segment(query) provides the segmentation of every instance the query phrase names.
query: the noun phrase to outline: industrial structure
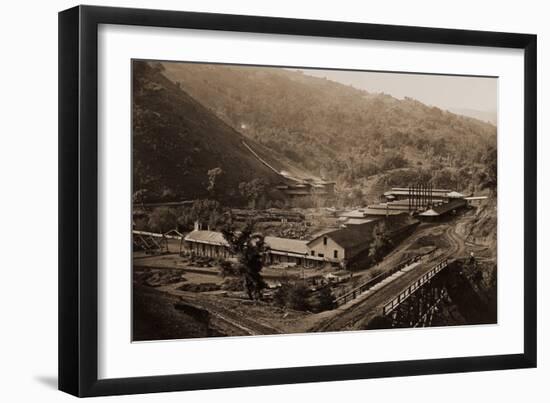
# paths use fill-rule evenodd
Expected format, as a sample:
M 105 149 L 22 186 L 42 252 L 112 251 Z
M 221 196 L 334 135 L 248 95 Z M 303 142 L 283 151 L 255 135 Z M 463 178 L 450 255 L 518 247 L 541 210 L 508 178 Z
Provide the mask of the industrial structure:
M 270 236 L 266 236 L 264 240 L 268 248 L 265 258 L 265 264 L 285 264 L 309 267 L 328 264 L 343 267 L 348 267 L 369 262 L 369 249 L 378 228 L 383 227 L 384 235 L 393 241 L 397 241 L 411 232 L 419 224 L 420 220 L 437 220 L 456 213 L 460 209 L 466 207 L 471 198 L 472 202 L 481 200 L 485 196 L 473 196 L 467 197 L 456 191 L 445 189 L 437 189 L 424 185 L 417 185 L 406 188 L 393 188 L 383 195 L 385 201 L 362 208 L 343 212 L 338 215 L 338 228 L 328 228 L 306 240 L 302 240 Z M 180 234 L 181 245 L 180 250 L 193 255 L 215 258 L 232 258 L 229 246 L 222 233 L 202 228 L 197 221 L 194 230 L 184 236 Z M 166 235 L 134 231 L 134 246 L 141 249 L 160 251 L 166 250 Z M 291 219 L 302 220 L 303 216 L 294 212 Z M 310 194 L 308 188 L 303 188 L 303 195 Z M 311 188 L 316 186 L 311 182 Z
M 464 198 L 465 195 L 449 189 L 438 189 L 426 184 L 418 184 L 416 185 L 412 185 L 408 187 L 395 187 L 388 191 L 384 192 L 383 196 L 383 200 L 387 201 L 404 200 L 414 200 L 418 206 L 429 204 L 434 200 L 439 200 L 443 202 L 449 201 L 449 199 Z
M 447 189 L 435 189 L 430 185 L 420 184 L 410 186 L 406 188 L 402 187 L 395 187 L 381 195 L 382 200 L 380 203 L 369 205 L 367 207 L 346 212 L 340 214 L 340 221 L 345 225 L 352 219 L 360 219 L 365 220 L 380 217 L 386 217 L 400 214 L 404 212 L 422 219 L 436 219 L 444 217 L 450 213 L 456 213 L 457 210 L 464 207 L 469 203 L 487 198 L 484 196 L 473 196 L 467 197 L 463 194 L 453 190 Z
M 403 214 L 382 219 L 371 220 L 364 224 L 331 230 L 307 240 L 303 240 L 266 236 L 264 240 L 268 247 L 268 251 L 265 257 L 266 264 L 275 264 L 282 263 L 307 267 L 329 264 L 344 267 L 366 261 L 369 257 L 369 248 L 374 237 L 376 226 L 383 223 L 386 236 L 396 241 L 410 232 L 419 222 L 407 214 Z M 184 239 L 187 251 L 192 254 L 216 258 L 230 258 L 229 245 L 220 232 L 196 229 L 188 234 Z
M 477 200 L 484 197 L 468 197 L 458 192 L 447 189 L 435 189 L 428 185 L 415 185 L 405 188 L 401 187 L 393 188 L 389 191 L 385 192 L 381 197 L 381 202 L 357 209 L 340 213 L 338 217 L 341 224 L 345 226 L 362 224 L 377 219 L 407 213 L 414 216 L 425 217 L 440 217 L 453 210 L 466 206 L 468 199 Z
M 255 157 L 268 168 L 281 177 L 281 182 L 275 187 L 290 199 L 294 199 L 309 198 L 315 196 L 326 200 L 334 196 L 334 190 L 335 182 L 317 178 L 300 176 L 299 178 L 295 173 L 294 175 L 286 171 L 277 169 L 247 143 L 244 140 L 242 143 L 251 153 Z
M 278 185 L 275 187 L 291 199 L 294 199 L 308 197 L 319 197 L 325 199 L 329 199 L 334 196 L 334 188 L 335 182 L 322 180 L 304 179 L 301 180 L 297 179 L 293 179 Z

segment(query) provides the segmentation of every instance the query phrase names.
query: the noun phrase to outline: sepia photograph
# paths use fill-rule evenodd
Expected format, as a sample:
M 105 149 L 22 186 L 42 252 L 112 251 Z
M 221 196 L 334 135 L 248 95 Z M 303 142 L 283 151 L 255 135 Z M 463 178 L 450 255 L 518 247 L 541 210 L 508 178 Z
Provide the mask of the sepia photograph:
M 497 77 L 239 65 L 133 59 L 132 64 L 132 341 L 373 330 L 497 324 Z

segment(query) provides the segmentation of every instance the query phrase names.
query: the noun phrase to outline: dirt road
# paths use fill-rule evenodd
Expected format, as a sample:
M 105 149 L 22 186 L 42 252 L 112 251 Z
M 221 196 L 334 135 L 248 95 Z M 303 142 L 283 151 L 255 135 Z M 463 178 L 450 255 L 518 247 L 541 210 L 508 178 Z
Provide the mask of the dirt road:
M 308 331 L 318 332 L 321 331 L 330 331 L 355 329 L 360 328 L 368 323 L 371 319 L 380 314 L 382 308 L 386 302 L 399 293 L 410 284 L 431 270 L 435 264 L 445 258 L 455 258 L 464 255 L 466 250 L 464 240 L 456 233 L 457 223 L 466 218 L 460 218 L 458 222 L 450 223 L 444 233 L 445 239 L 449 246 L 443 253 L 417 266 L 412 270 L 403 274 L 376 292 L 357 299 L 331 312 L 330 316 L 325 314 L 320 321 L 309 328 Z M 413 242 L 423 234 L 416 234 L 410 242 Z M 403 248 L 398 249 L 403 252 Z
M 316 314 L 284 311 L 267 303 L 260 302 L 252 303 L 206 293 L 198 293 L 179 290 L 177 284 L 168 284 L 158 289 L 180 299 L 182 303 L 208 312 L 216 329 L 229 336 L 335 331 L 355 329 L 362 329 L 371 319 L 380 314 L 383 305 L 417 279 L 429 271 L 438 262 L 445 258 L 453 258 L 466 256 L 471 248 L 466 244 L 460 233 L 460 226 L 470 218 L 463 216 L 450 222 L 433 224 L 423 224 L 408 238 L 402 242 L 375 267 L 381 272 L 389 270 L 418 252 L 419 249 L 437 247 L 437 251 L 415 266 L 398 273 L 393 280 L 377 290 L 361 296 L 337 309 Z M 370 269 L 354 274 L 354 279 L 370 275 Z
M 282 333 L 282 331 L 258 320 L 245 315 L 237 309 L 231 309 L 232 304 L 230 300 L 209 295 L 178 290 L 176 285 L 167 285 L 169 286 L 159 287 L 159 290 L 166 292 L 173 296 L 178 296 L 183 304 L 201 309 L 206 310 L 217 323 L 218 327 L 222 327 L 225 334 L 233 336 L 244 335 L 251 335 L 274 334 Z

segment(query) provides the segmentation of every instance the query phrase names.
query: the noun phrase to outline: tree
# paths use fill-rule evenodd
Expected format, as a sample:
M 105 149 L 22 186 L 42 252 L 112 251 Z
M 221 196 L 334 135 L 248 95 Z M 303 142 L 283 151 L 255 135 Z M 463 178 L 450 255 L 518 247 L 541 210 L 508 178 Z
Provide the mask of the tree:
M 363 191 L 359 188 L 353 188 L 349 197 L 350 201 L 350 204 L 354 206 L 362 206 L 364 203 L 364 196 L 365 198 Z
M 132 195 L 132 198 L 133 204 L 143 204 L 147 196 L 148 190 L 146 189 L 139 189 L 135 191 L 134 191 Z
M 385 252 L 391 243 L 391 241 L 387 234 L 386 224 L 382 222 L 373 227 L 373 237 L 369 247 L 369 256 L 374 263 L 378 262 L 380 258 Z
M 227 225 L 222 229 L 222 233 L 229 246 L 231 253 L 238 257 L 238 262 L 235 268 L 238 274 L 241 279 L 248 296 L 252 300 L 261 299 L 262 290 L 267 286 L 261 275 L 261 271 L 263 267 L 263 260 L 267 247 L 264 241 L 264 236 L 253 231 L 254 225 L 252 222 L 248 222 L 242 231 L 236 231 L 231 225 Z
M 251 208 L 256 208 L 256 204 L 258 200 L 265 192 L 267 185 L 265 181 L 256 178 L 248 182 L 241 182 L 239 185 L 239 191 L 242 196 L 246 198 Z
M 408 166 L 408 160 L 404 157 L 402 155 L 396 154 L 388 154 L 383 157 L 381 162 L 381 166 L 382 170 L 390 170 L 394 169 L 401 168 Z
M 217 167 L 212 169 L 211 169 L 207 171 L 208 178 L 208 182 L 207 191 L 212 194 L 216 193 L 215 192 L 215 186 L 217 177 L 219 177 L 222 173 L 223 175 L 223 171 L 221 168 Z
M 331 310 L 335 308 L 335 299 L 332 293 L 330 286 L 325 286 L 319 290 L 318 297 L 318 304 L 317 309 L 320 311 Z
M 172 229 L 176 228 L 177 224 L 177 217 L 173 209 L 168 207 L 157 207 L 150 215 L 148 223 L 151 230 L 161 233 L 164 233 Z
M 210 229 L 214 230 L 224 225 L 228 219 L 227 214 L 223 209 L 220 203 L 214 200 L 206 199 L 200 199 L 194 201 L 191 207 L 186 207 L 181 210 L 177 221 L 179 226 L 186 229 L 192 227 L 195 222 L 198 222 L 202 224 L 207 224 Z
M 210 215 L 214 212 L 221 212 L 222 210 L 220 203 L 214 200 L 204 199 L 199 200 L 194 201 L 190 211 L 191 218 L 195 221 L 197 220 L 200 221 L 205 222 L 209 219 Z
M 220 263 L 220 276 L 224 278 L 234 276 L 237 274 L 231 262 L 227 260 L 222 260 Z
M 480 184 L 482 189 L 489 188 L 495 194 L 497 190 L 497 150 L 495 146 L 491 146 L 487 148 L 485 155 L 482 158 L 482 162 L 485 166 L 483 171 L 480 175 Z
M 291 309 L 303 311 L 310 310 L 310 305 L 308 299 L 310 292 L 308 288 L 302 281 L 295 283 L 284 282 L 277 290 L 274 296 L 274 301 L 277 305 Z

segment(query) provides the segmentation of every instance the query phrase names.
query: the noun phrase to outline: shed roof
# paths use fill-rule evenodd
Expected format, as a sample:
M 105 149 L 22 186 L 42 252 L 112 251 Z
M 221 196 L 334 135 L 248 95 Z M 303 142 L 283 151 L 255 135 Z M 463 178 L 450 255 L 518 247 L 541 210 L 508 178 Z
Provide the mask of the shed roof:
M 369 205 L 368 207 L 369 209 L 382 210 L 388 209 L 389 210 L 408 210 L 408 203 L 402 203 L 400 204 L 396 202 L 390 202 L 386 203 L 382 203 L 374 205 Z
M 404 213 L 396 208 L 392 209 L 392 207 L 386 208 L 386 204 L 381 204 L 377 205 L 370 205 L 367 207 L 341 213 L 339 216 L 341 218 L 366 218 L 369 216 L 385 216 L 387 211 L 388 215 L 396 215 Z
M 348 225 L 359 225 L 366 224 L 370 222 L 378 220 L 380 218 L 347 218 L 343 223 L 343 224 Z
M 307 245 L 308 241 L 277 237 L 269 236 L 265 236 L 265 242 L 271 250 L 291 253 L 307 255 L 309 252 Z
M 409 205 L 409 200 L 410 199 L 406 198 L 404 199 L 396 200 L 377 204 L 375 205 L 369 205 L 369 208 L 385 208 L 387 204 L 388 208 L 393 208 L 408 207 Z M 432 199 L 432 203 L 442 203 L 444 199 Z
M 464 198 L 465 196 L 464 194 L 454 191 L 452 191 L 447 194 L 447 197 L 452 198 Z
M 468 196 L 470 197 L 466 197 L 463 199 L 468 200 L 483 200 L 488 199 L 488 196 Z
M 392 187 L 391 190 L 396 191 L 408 191 L 409 188 L 407 187 Z M 437 188 L 433 188 L 432 191 L 437 192 L 449 192 L 452 190 L 450 189 L 445 189 Z
M 364 209 L 364 217 L 371 216 L 394 216 L 402 214 L 405 214 L 403 210 L 397 209 L 386 209 L 385 207 L 381 208 L 374 208 L 370 206 L 368 208 Z
M 406 196 L 410 195 L 408 188 L 392 188 L 392 190 L 384 192 L 384 196 L 396 196 L 394 195 Z M 444 189 L 431 189 L 431 192 L 432 196 L 439 196 L 446 197 L 446 195 L 452 190 Z M 419 192 L 417 189 L 414 193 L 418 194 Z M 427 193 L 427 190 L 423 190 L 426 191 Z
M 419 216 L 428 217 L 433 216 L 439 216 L 457 208 L 461 207 L 465 205 L 464 199 L 453 199 L 447 203 L 442 204 L 434 207 L 419 214 Z
M 357 209 L 355 210 L 342 212 L 339 216 L 339 217 L 358 218 L 364 218 L 365 216 L 365 212 L 366 208 L 360 208 L 362 209 Z

